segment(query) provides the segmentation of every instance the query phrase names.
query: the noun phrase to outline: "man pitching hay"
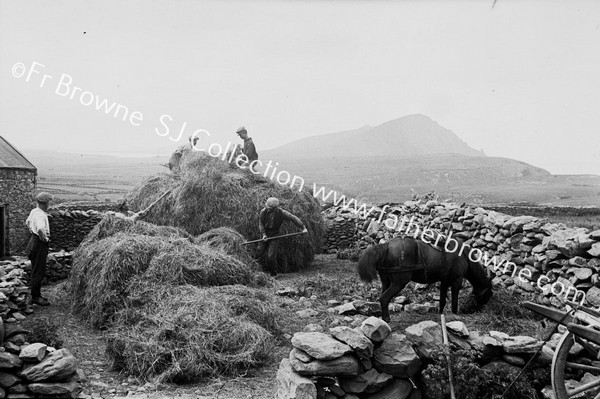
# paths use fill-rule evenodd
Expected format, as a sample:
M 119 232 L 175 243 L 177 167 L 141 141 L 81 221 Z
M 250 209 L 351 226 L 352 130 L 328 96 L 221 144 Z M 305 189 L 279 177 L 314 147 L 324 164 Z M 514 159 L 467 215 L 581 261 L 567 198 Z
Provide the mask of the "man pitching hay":
M 253 162 L 258 160 L 258 155 L 254 144 L 252 140 L 248 135 L 247 131 L 245 127 L 239 127 L 236 131 L 239 137 L 244 140 L 244 144 L 241 151 L 247 158 L 247 164 L 249 164 L 253 172 L 255 172 L 255 168 L 256 162 Z
M 298 217 L 283 209 L 279 208 L 279 199 L 272 197 L 266 201 L 265 207 L 260 211 L 259 218 L 259 229 L 263 240 L 258 244 L 257 253 L 258 260 L 266 253 L 265 266 L 272 276 L 277 276 L 277 253 L 278 241 L 275 239 L 268 239 L 279 235 L 281 226 L 285 220 L 290 221 L 298 227 L 303 229 L 302 232 L 307 233 L 308 231 L 303 222 Z
M 26 221 L 26 224 L 31 233 L 31 237 L 26 249 L 27 254 L 32 266 L 30 277 L 30 282 L 32 303 L 42 306 L 49 306 L 49 301 L 41 295 L 41 287 L 42 281 L 45 275 L 48 250 L 48 246 L 50 239 L 50 228 L 47 214 L 49 203 L 54 197 L 50 194 L 43 192 L 37 195 L 36 199 L 38 206 L 31 211 Z
M 182 160 L 186 155 L 195 150 L 195 147 L 199 139 L 200 138 L 194 135 L 190 135 L 188 139 L 189 143 L 188 145 L 184 145 L 178 148 L 172 155 L 169 161 L 169 169 L 174 173 L 180 173 L 180 165 Z

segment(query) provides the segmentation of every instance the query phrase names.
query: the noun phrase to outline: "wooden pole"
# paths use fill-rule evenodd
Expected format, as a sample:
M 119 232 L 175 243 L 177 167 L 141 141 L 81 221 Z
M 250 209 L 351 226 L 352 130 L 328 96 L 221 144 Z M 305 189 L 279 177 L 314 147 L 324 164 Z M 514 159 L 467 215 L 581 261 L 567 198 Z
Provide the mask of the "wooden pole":
M 305 234 L 305 232 L 295 232 L 297 233 L 292 233 L 278 236 L 270 237 L 267 238 L 263 240 L 263 239 L 254 240 L 252 241 L 244 242 L 243 245 L 251 244 L 252 243 L 256 243 L 264 241 L 268 241 L 276 239 L 282 238 L 299 235 L 301 234 Z
M 446 354 L 447 362 L 449 379 L 450 391 L 451 399 L 455 399 L 454 384 L 453 375 L 451 365 L 451 361 L 449 353 Z M 450 350 L 447 333 L 446 326 L 445 315 L 441 314 L 442 333 L 443 337 L 443 341 L 444 345 L 448 351 Z

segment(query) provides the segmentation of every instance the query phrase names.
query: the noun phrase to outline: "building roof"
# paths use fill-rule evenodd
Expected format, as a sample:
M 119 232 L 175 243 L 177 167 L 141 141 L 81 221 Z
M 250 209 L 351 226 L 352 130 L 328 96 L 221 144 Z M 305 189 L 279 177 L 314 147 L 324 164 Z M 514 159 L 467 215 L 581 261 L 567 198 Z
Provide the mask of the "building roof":
M 30 162 L 26 159 L 24 155 L 20 153 L 17 149 L 1 136 L 0 137 L 0 169 L 23 169 L 28 170 L 37 171 L 37 168 Z

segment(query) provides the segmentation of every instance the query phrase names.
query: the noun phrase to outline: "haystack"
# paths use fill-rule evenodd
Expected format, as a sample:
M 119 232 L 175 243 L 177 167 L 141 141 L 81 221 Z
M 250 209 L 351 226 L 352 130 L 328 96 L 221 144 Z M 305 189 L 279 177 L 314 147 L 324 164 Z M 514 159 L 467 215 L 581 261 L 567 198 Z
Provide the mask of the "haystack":
M 109 332 L 108 352 L 116 368 L 144 378 L 154 378 L 160 382 L 172 382 L 185 383 L 219 375 L 239 375 L 267 362 L 273 351 L 273 333 L 278 333 L 276 321 L 279 316 L 271 294 L 260 292 L 255 289 L 239 286 L 202 289 L 190 285 L 165 289 L 158 298 L 153 285 L 138 282 L 133 288 L 125 308 L 116 314 L 115 325 Z
M 126 198 L 128 207 L 132 210 L 137 211 L 144 209 L 170 188 L 174 190 L 151 209 L 145 220 L 158 225 L 178 227 L 196 236 L 215 228 L 226 227 L 236 230 L 248 240 L 259 239 L 258 215 L 268 197 L 279 197 L 281 207 L 297 215 L 305 224 L 310 234 L 281 239 L 278 263 L 279 270 L 283 272 L 300 270 L 308 266 L 320 249 L 323 229 L 323 222 L 318 201 L 311 195 L 309 187 L 300 191 L 298 186 L 291 188 L 277 183 L 200 152 L 195 152 L 186 157 L 182 163 L 180 175 L 160 174 L 142 182 L 131 191 Z M 285 234 L 298 231 L 297 227 L 288 223 L 284 223 L 281 233 Z
M 110 323 L 115 312 L 123 307 L 123 302 L 131 289 L 131 278 L 138 277 L 153 282 L 157 296 L 161 296 L 161 291 L 165 286 L 191 284 L 197 286 L 212 286 L 238 284 L 253 286 L 265 286 L 271 281 L 265 274 L 258 271 L 256 265 L 245 263 L 238 259 L 244 256 L 237 254 L 229 254 L 220 249 L 216 249 L 205 243 L 195 244 L 189 240 L 178 236 L 152 236 L 120 232 L 99 240 L 86 239 L 86 243 L 80 245 L 74 255 L 74 261 L 69 282 L 74 313 L 98 328 L 104 327 Z

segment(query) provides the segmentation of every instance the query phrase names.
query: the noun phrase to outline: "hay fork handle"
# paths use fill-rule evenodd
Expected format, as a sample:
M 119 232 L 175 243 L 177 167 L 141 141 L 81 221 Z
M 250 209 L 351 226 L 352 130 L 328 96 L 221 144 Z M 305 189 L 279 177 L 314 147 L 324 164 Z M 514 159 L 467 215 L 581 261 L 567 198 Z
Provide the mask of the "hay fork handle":
M 138 214 L 145 213 L 147 212 L 161 200 L 167 195 L 172 192 L 173 189 L 169 189 L 164 193 L 156 200 L 153 202 L 141 212 L 138 212 Z
M 299 235 L 307 233 L 308 232 L 295 232 L 297 233 L 293 233 L 282 235 L 271 237 L 269 237 L 265 239 L 251 240 L 253 241 L 244 242 L 243 245 L 247 245 L 248 244 L 261 242 L 266 241 L 264 242 L 282 238 Z

